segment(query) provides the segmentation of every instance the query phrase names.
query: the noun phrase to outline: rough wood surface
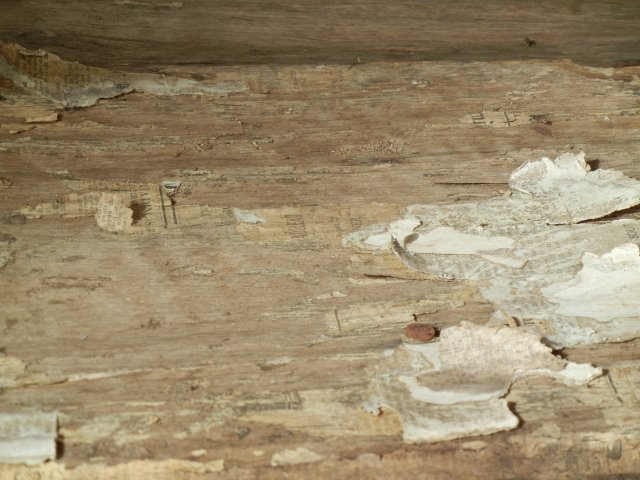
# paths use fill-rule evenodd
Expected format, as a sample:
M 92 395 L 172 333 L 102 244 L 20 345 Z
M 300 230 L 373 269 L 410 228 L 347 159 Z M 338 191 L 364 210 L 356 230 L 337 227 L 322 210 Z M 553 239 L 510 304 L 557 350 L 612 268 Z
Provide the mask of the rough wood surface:
M 507 175 L 525 160 L 583 148 L 592 164 L 639 178 L 640 68 L 598 69 L 562 62 L 523 62 L 390 62 L 348 66 L 165 67 L 161 74 L 195 79 L 242 80 L 248 89 L 222 98 L 206 95 L 165 96 L 133 93 L 102 101 L 92 108 L 62 111 L 57 122 L 26 124 L 24 109 L 43 102 L 3 82 L 1 124 L 36 127 L 16 134 L 0 129 L 0 234 L 11 254 L 0 274 L 0 346 L 4 356 L 19 359 L 14 383 L 0 391 L 0 411 L 58 410 L 65 466 L 0 467 L 0 478 L 72 478 L 179 475 L 183 478 L 414 478 L 429 472 L 429 478 L 630 478 L 640 473 L 640 342 L 571 348 L 563 354 L 573 361 L 592 362 L 608 372 L 589 386 L 570 388 L 544 378 L 517 382 L 507 398 L 523 422 L 516 431 L 431 445 L 403 445 L 399 421 L 391 412 L 376 418 L 360 409 L 373 366 L 401 340 L 402 329 L 414 316 L 441 328 L 465 320 L 483 323 L 492 313 L 471 284 L 436 281 L 405 269 L 394 257 L 359 254 L 341 246 L 341 237 L 365 225 L 394 219 L 411 203 L 442 203 L 487 198 L 506 188 Z M 139 235 L 114 234 L 99 229 L 93 216 L 28 218 L 29 207 L 67 202 L 82 181 L 153 183 L 180 178 L 179 207 L 192 207 L 197 219 Z M 321 461 L 293 466 L 269 467 L 276 453 L 302 447 L 322 457 Z M 234 208 L 250 211 L 267 222 L 247 223 L 234 216 Z M 151 471 L 128 461 L 190 460 L 194 463 L 154 463 Z M 201 466 L 224 459 L 223 471 Z
M 571 59 L 582 64 L 605 66 L 637 65 L 640 60 L 640 3 L 633 1 L 607 0 L 538 1 L 534 2 L 489 0 L 481 3 L 471 0 L 452 2 L 442 0 L 417 1 L 341 0 L 314 2 L 299 0 L 240 1 L 228 2 L 217 0 L 115 0 L 103 1 L 71 0 L 3 0 L 0 18 L 0 39 L 50 51 L 69 59 L 102 66 L 126 65 L 138 69 L 150 69 L 157 65 L 267 63 L 276 64 L 341 63 L 348 64 L 385 60 L 430 60 L 477 61 L 531 59 Z

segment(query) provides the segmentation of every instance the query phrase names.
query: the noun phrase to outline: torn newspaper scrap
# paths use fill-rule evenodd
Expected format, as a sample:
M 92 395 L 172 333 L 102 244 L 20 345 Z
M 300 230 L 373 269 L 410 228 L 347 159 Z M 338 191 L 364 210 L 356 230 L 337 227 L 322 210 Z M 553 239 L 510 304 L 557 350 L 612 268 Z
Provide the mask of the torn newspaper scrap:
M 75 190 L 56 202 L 44 203 L 31 207 L 23 207 L 19 212 L 27 218 L 37 218 L 51 216 L 60 216 L 69 218 L 87 216 L 95 216 L 97 225 L 104 230 L 115 233 L 138 234 L 156 233 L 161 230 L 200 222 L 193 207 L 177 205 L 175 198 L 179 191 L 180 180 L 169 180 L 156 184 L 120 182 L 96 182 L 72 180 L 66 182 L 69 187 Z
M 346 237 L 342 244 L 370 251 L 394 251 L 406 266 L 444 279 L 477 280 L 482 295 L 498 307 L 493 320 L 503 324 L 505 318 L 515 317 L 528 329 L 542 334 L 557 346 L 627 340 L 640 335 L 640 306 L 636 309 L 640 276 L 625 270 L 640 261 L 632 245 L 640 243 L 640 222 L 631 218 L 598 223 L 580 223 L 640 204 L 640 182 L 613 170 L 590 171 L 583 154 L 567 153 L 553 160 L 546 158 L 536 162 L 527 162 L 513 173 L 509 182 L 514 192 L 510 197 L 499 197 L 476 203 L 448 205 L 413 205 L 408 207 L 404 218 L 387 225 L 373 225 Z M 606 291 L 594 288 L 598 282 L 615 290 L 615 300 L 605 298 Z M 611 310 L 608 315 L 601 312 L 614 301 L 624 305 Z M 568 303 L 579 304 L 580 308 L 568 308 Z
M 403 427 L 403 439 L 408 442 L 437 442 L 475 435 L 483 435 L 516 428 L 519 422 L 517 417 L 510 411 L 505 398 L 513 382 L 521 378 L 534 375 L 550 376 L 569 385 L 582 385 L 601 375 L 603 370 L 587 364 L 576 364 L 554 356 L 550 348 L 540 343 L 540 337 L 520 329 L 479 326 L 463 321 L 460 326 L 442 329 L 439 342 L 416 344 L 400 344 L 377 368 L 376 374 L 370 385 L 370 397 L 364 408 L 377 415 L 381 409 L 390 408 L 399 414 Z
M 56 455 L 57 413 L 6 413 L 0 414 L 0 463 L 13 463 L 36 464 L 55 459 Z

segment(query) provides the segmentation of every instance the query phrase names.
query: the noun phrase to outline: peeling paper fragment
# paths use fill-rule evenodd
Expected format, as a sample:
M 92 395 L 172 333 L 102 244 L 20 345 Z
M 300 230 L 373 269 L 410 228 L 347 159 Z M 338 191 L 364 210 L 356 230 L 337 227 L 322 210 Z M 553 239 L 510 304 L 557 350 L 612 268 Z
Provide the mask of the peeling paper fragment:
M 235 219 L 239 222 L 254 224 L 262 223 L 266 223 L 267 220 L 259 216 L 253 212 L 236 208 L 233 208 L 232 211 Z
M 432 406 L 425 410 L 419 402 L 414 401 L 405 403 L 404 417 L 401 413 L 403 425 L 403 440 L 408 443 L 432 443 L 479 435 L 487 435 L 516 428 L 519 423 L 518 418 L 510 412 L 506 399 L 494 399 L 487 402 L 463 404 L 450 406 Z
M 0 463 L 11 463 L 36 464 L 56 459 L 57 413 L 0 413 Z
M 370 385 L 371 396 L 364 408 L 375 414 L 378 407 L 391 408 L 399 414 L 403 425 L 403 438 L 409 442 L 436 442 L 474 435 L 488 434 L 517 427 L 519 419 L 512 414 L 503 398 L 515 381 L 526 376 L 539 375 L 550 376 L 569 385 L 582 385 L 601 375 L 603 370 L 584 364 L 574 364 L 553 355 L 550 348 L 540 343 L 540 337 L 524 331 L 507 327 L 488 327 L 462 322 L 460 326 L 443 329 L 440 336 L 440 342 L 424 344 L 402 344 L 377 367 L 377 373 Z
M 557 311 L 563 315 L 581 317 L 591 317 L 604 322 L 608 322 L 618 318 L 628 318 L 637 317 L 640 313 L 640 253 L 638 245 L 632 243 L 628 243 L 615 248 L 611 251 L 600 256 L 589 253 L 584 254 L 582 261 L 583 267 L 572 280 L 556 283 L 542 289 L 542 293 L 552 302 L 558 305 Z
M 15 44 L 7 44 L 0 42 L 0 75 L 9 79 L 17 86 L 59 103 L 65 107 L 86 107 L 94 105 L 101 98 L 111 98 L 134 91 L 160 95 L 205 95 L 224 96 L 231 93 L 244 91 L 248 88 L 243 81 L 230 82 L 198 81 L 190 79 L 151 74 L 113 72 L 103 68 L 88 66 L 75 62 L 67 61 L 51 53 L 41 50 L 30 50 Z
M 479 254 L 484 255 L 512 249 L 515 242 L 512 238 L 499 236 L 486 236 L 459 232 L 450 227 L 436 227 L 425 235 L 417 235 L 412 239 L 405 238 L 405 249 L 410 242 L 411 244 L 411 251 L 415 253 L 456 254 Z
M 572 302 L 582 305 L 573 310 L 559 307 L 561 300 L 550 292 L 573 280 L 581 270 L 584 251 L 596 256 L 604 255 L 633 238 L 640 238 L 640 221 L 623 219 L 607 223 L 553 226 L 522 226 L 524 233 L 516 235 L 517 247 L 510 253 L 513 267 L 504 261 L 509 256 L 458 255 L 416 254 L 393 239 L 393 248 L 406 266 L 447 279 L 475 280 L 482 295 L 497 306 L 493 321 L 503 323 L 505 318 L 512 317 L 518 320 L 522 328 L 542 334 L 557 347 L 578 344 L 628 340 L 639 336 L 640 309 L 633 309 L 638 297 L 633 291 L 636 280 L 629 277 L 634 275 L 623 271 L 629 267 L 626 263 L 612 263 L 609 268 L 600 270 L 597 275 L 600 285 L 625 283 L 631 290 L 620 289 L 614 293 L 619 306 L 613 311 L 614 319 L 601 312 L 611 304 L 605 297 L 608 290 L 591 285 L 589 295 L 574 296 Z M 628 315 L 618 313 L 622 308 Z
M 585 154 L 582 152 L 578 154 L 566 153 L 553 160 L 545 157 L 538 161 L 526 163 L 512 173 L 509 182 L 511 188 L 520 192 L 537 196 L 557 196 L 562 202 L 564 207 L 576 218 L 575 222 L 602 217 L 610 213 L 632 207 L 640 203 L 640 194 L 639 183 L 620 172 L 603 169 L 592 171 L 585 160 Z
M 612 170 L 590 171 L 583 154 L 568 153 L 552 161 L 548 159 L 526 163 L 512 174 L 510 184 L 515 190 L 509 198 L 503 196 L 476 203 L 445 205 L 413 205 L 408 207 L 403 218 L 387 225 L 373 225 L 343 238 L 343 245 L 361 250 L 378 253 L 392 250 L 407 267 L 444 279 L 476 281 L 482 295 L 497 306 L 492 322 L 503 324 L 506 318 L 515 318 L 521 327 L 542 334 L 556 346 L 628 340 L 640 336 L 640 310 L 631 311 L 637 296 L 623 289 L 616 291 L 617 302 L 631 307 L 614 309 L 609 316 L 602 313 L 606 300 L 600 301 L 605 290 L 590 289 L 594 293 L 580 299 L 584 307 L 576 310 L 558 306 L 567 302 L 552 294 L 549 286 L 573 281 L 581 270 L 584 253 L 601 256 L 624 244 L 640 242 L 640 221 L 629 219 L 592 223 L 578 223 L 640 204 L 640 182 Z M 597 274 L 603 284 L 633 283 L 628 275 L 614 270 L 628 268 L 619 263 Z M 584 275 L 593 275 L 592 268 L 585 265 Z

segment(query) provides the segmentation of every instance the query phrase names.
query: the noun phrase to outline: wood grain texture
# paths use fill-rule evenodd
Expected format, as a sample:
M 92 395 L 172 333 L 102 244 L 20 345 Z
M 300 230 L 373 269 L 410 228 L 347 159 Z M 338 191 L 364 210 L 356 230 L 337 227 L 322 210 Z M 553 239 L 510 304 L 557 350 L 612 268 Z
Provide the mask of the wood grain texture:
M 400 344 L 403 326 L 414 318 L 441 328 L 463 321 L 485 322 L 492 312 L 471 284 L 437 281 L 407 270 L 393 257 L 365 255 L 340 246 L 342 237 L 365 225 L 397 218 L 407 204 L 477 200 L 501 194 L 510 172 L 527 159 L 583 148 L 592 162 L 640 178 L 637 143 L 640 132 L 638 67 L 604 69 L 580 67 L 571 62 L 385 62 L 351 66 L 174 66 L 161 69 L 165 75 L 246 82 L 248 90 L 221 98 L 204 95 L 163 96 L 135 93 L 100 102 L 90 109 L 61 111 L 60 120 L 15 135 L 0 129 L 0 175 L 7 179 L 0 188 L 0 231 L 10 248 L 11 260 L 0 272 L 0 347 L 5 356 L 19 358 L 26 366 L 16 385 L 0 391 L 0 411 L 59 410 L 64 464 L 115 479 L 101 465 L 142 459 L 225 460 L 225 472 L 207 472 L 208 478 L 416 478 L 428 471 L 431 478 L 631 478 L 640 472 L 639 342 L 570 348 L 564 354 L 572 361 L 592 362 L 607 369 L 607 374 L 588 386 L 571 388 L 543 378 L 517 382 L 507 398 L 523 423 L 516 431 L 431 445 L 403 445 L 398 419 L 391 412 L 375 418 L 360 408 L 372 370 L 386 350 Z M 196 209 L 199 221 L 144 235 L 116 235 L 99 229 L 93 216 L 28 218 L 18 212 L 25 207 L 67 201 L 78 181 L 157 183 L 174 177 L 183 181 L 177 205 Z M 302 446 L 324 457 L 319 463 L 273 468 L 269 466 L 273 454 Z M 0 476 L 20 474 L 33 479 L 44 470 L 0 466 Z M 234 217 L 233 208 L 249 210 L 267 222 L 246 224 Z M 5 111 L 3 121 L 22 121 L 18 110 Z M 16 88 L 4 86 L 3 97 L 16 99 Z M 141 56 L 126 60 L 145 63 Z
M 150 69 L 155 65 L 178 64 L 288 64 L 339 63 L 348 64 L 385 60 L 430 60 L 477 61 L 569 58 L 584 65 L 619 66 L 637 64 L 640 59 L 637 46 L 640 42 L 640 4 L 632 1 L 525 1 L 449 2 L 441 0 L 384 2 L 379 0 L 314 2 L 285 0 L 227 2 L 206 0 L 110 0 L 106 1 L 52 0 L 25 1 L 3 0 L 0 22 L 0 39 L 50 51 L 69 59 L 102 66 L 127 65 L 137 69 Z M 536 42 L 528 47 L 525 38 Z

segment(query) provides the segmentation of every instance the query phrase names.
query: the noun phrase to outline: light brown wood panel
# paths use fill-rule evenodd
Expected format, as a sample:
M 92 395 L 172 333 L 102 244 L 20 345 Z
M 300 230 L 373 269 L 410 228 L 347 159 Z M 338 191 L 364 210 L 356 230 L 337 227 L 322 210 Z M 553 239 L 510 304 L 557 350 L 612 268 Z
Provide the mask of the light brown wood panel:
M 482 324 L 493 312 L 470 283 L 438 281 L 405 269 L 395 258 L 360 254 L 342 246 L 341 238 L 363 226 L 396 218 L 411 203 L 447 203 L 490 198 L 505 189 L 509 173 L 527 159 L 583 148 L 592 163 L 640 177 L 637 159 L 640 129 L 638 68 L 604 69 L 578 67 L 570 62 L 385 62 L 350 66 L 165 67 L 164 75 L 246 81 L 247 90 L 224 97 L 201 95 L 163 96 L 133 93 L 102 101 L 92 108 L 61 111 L 60 119 L 17 134 L 0 131 L 0 212 L 0 232 L 12 252 L 9 263 L 0 270 L 0 348 L 6 356 L 20 358 L 26 369 L 18 385 L 0 390 L 0 411 L 59 410 L 64 464 L 115 479 L 119 475 L 100 466 L 142 459 L 225 460 L 225 471 L 206 478 L 422 478 L 630 478 L 639 472 L 638 342 L 567 348 L 567 359 L 604 366 L 608 372 L 589 386 L 568 388 L 550 380 L 531 379 L 515 383 L 508 398 L 523 424 L 515 431 L 430 445 L 404 445 L 398 419 L 392 412 L 375 418 L 360 409 L 373 368 L 387 350 L 400 344 L 402 327 L 415 314 L 441 328 L 466 320 Z M 44 203 L 66 202 L 80 181 L 157 183 L 175 177 L 182 181 L 177 207 L 193 208 L 189 221 L 150 234 L 124 235 L 100 230 L 93 216 L 28 218 L 18 211 Z M 326 458 L 307 465 L 271 468 L 273 453 L 303 446 Z M 233 207 L 252 211 L 267 223 L 243 223 L 234 218 Z M 36 475 L 40 470 L 7 466 L 2 474 Z M 338 323 L 341 315 L 361 318 L 355 328 Z M 143 65 L 148 59 L 133 56 L 126 59 Z M 16 89 L 7 88 L 2 94 L 11 99 Z M 637 209 L 624 214 L 638 218 Z
M 374 0 L 316 2 L 284 0 L 255 1 L 169 0 L 39 0 L 35 1 L 3 0 L 0 18 L 0 39 L 47 50 L 72 60 L 103 66 L 127 65 L 140 70 L 168 64 L 290 64 L 337 63 L 350 64 L 383 60 L 451 60 L 460 61 L 569 58 L 583 64 L 617 66 L 638 64 L 640 38 L 640 4 L 632 1 L 496 1 L 477 2 L 468 0 L 458 2 L 405 0 L 390 2 Z M 536 43 L 528 47 L 525 38 Z

